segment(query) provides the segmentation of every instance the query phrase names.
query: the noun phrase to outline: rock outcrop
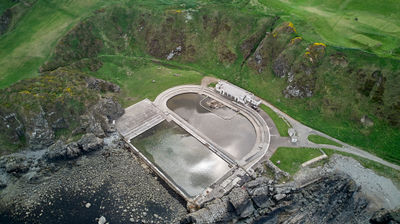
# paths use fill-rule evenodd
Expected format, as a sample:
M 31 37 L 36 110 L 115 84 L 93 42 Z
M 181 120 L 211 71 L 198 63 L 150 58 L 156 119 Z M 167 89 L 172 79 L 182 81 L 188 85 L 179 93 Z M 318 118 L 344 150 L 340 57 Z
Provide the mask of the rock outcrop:
M 24 223 L 34 220 L 38 223 L 97 223 L 102 214 L 109 223 L 176 223 L 186 215 L 186 210 L 180 198 L 168 189 L 163 187 L 161 182 L 152 176 L 152 172 L 136 157 L 127 148 L 125 143 L 117 133 L 112 133 L 110 137 L 100 139 L 91 134 L 84 135 L 81 139 L 73 143 L 63 144 L 39 151 L 23 152 L 0 157 L 0 223 Z M 57 148 L 63 149 L 63 159 L 53 160 L 48 159 L 48 153 Z M 72 144 L 74 149 L 79 149 L 79 157 L 67 158 L 65 148 Z
M 136 55 L 148 55 L 159 60 L 170 60 L 177 64 L 195 64 L 206 70 L 210 70 L 221 78 L 245 86 L 252 86 L 254 92 L 264 97 L 269 93 L 265 93 L 263 87 L 248 83 L 247 75 L 262 76 L 258 79 L 268 82 L 272 80 L 271 74 L 281 78 L 285 81 L 279 81 L 279 88 L 271 88 L 267 91 L 277 91 L 273 95 L 289 98 L 308 98 L 319 95 L 312 100 L 305 99 L 310 110 L 321 111 L 329 117 L 335 114 L 339 117 L 351 117 L 349 120 L 355 124 L 357 116 L 364 114 L 374 115 L 380 119 L 384 119 L 394 125 L 400 125 L 400 102 L 398 98 L 398 60 L 385 59 L 356 50 L 344 49 L 327 46 L 323 43 L 313 43 L 303 39 L 291 21 L 281 22 L 277 16 L 261 14 L 247 14 L 245 10 L 240 10 L 223 5 L 224 9 L 220 9 L 218 4 L 210 6 L 206 4 L 198 9 L 175 10 L 171 8 L 164 8 L 165 13 L 156 13 L 145 6 L 127 8 L 116 6 L 107 7 L 99 11 L 77 25 L 59 41 L 49 60 L 41 67 L 41 71 L 50 71 L 65 66 L 71 66 L 78 69 L 96 72 L 104 64 L 99 52 L 105 52 L 109 55 L 131 56 Z M 355 117 L 350 116 L 347 109 L 352 102 L 359 102 L 351 105 L 361 114 L 352 113 Z M 287 107 L 291 101 L 300 107 L 305 104 L 301 101 L 283 100 Z
M 7 32 L 8 29 L 12 19 L 12 10 L 8 9 L 3 12 L 3 13 L 0 17 L 0 35 L 1 35 Z
M 400 209 L 394 210 L 388 210 L 382 209 L 380 210 L 375 212 L 370 221 L 371 224 L 391 224 L 400 223 Z
M 342 174 L 322 176 L 319 180 L 301 188 L 297 188 L 290 184 L 278 184 L 274 181 L 264 177 L 260 177 L 234 189 L 228 194 L 220 199 L 214 200 L 208 203 L 201 209 L 188 215 L 186 219 L 182 220 L 182 223 L 213 223 L 234 222 L 241 221 L 241 223 L 357 223 L 368 222 L 371 215 L 367 209 L 368 201 L 360 195 L 359 190 L 354 181 L 347 176 Z
M 58 141 L 54 144 L 49 147 L 44 156 L 47 160 L 51 161 L 55 161 L 69 159 L 73 159 L 78 157 L 83 154 L 96 150 L 103 148 L 104 143 L 103 139 L 96 137 L 93 133 L 89 133 L 81 137 L 79 141 L 67 144 L 63 143 L 62 141 Z
M 109 82 L 87 76 L 83 73 L 78 72 L 66 69 L 59 69 L 55 71 L 35 78 L 22 81 L 0 92 L 1 103 L 0 109 L 0 142 L 5 142 L 17 148 L 25 148 L 36 150 L 47 148 L 61 138 L 65 140 L 71 137 L 92 133 L 98 137 L 104 137 L 115 131 L 113 122 L 125 112 L 120 104 L 114 100 L 113 94 L 117 94 L 120 90 L 119 86 Z M 107 97 L 103 97 L 100 93 L 105 93 L 110 92 Z M 70 153 L 76 151 L 71 144 Z

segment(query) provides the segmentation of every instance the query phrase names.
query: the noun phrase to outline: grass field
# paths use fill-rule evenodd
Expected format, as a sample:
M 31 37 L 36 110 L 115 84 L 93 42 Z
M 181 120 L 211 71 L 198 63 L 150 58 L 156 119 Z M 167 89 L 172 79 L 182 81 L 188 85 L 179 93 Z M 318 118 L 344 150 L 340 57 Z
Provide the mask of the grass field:
M 287 99 L 282 96 L 281 90 L 284 89 L 286 84 L 284 80 L 272 75 L 263 77 L 257 76 L 247 76 L 247 80 L 243 82 L 242 87 L 250 90 L 260 97 L 266 100 L 287 114 L 304 124 L 349 144 L 359 147 L 388 161 L 393 163 L 400 164 L 400 149 L 399 145 L 400 141 L 400 131 L 398 128 L 391 126 L 386 122 L 376 119 L 374 121 L 374 126 L 369 128 L 363 126 L 358 122 L 360 118 L 354 117 L 358 113 L 363 113 L 358 111 L 355 113 L 357 108 L 352 105 L 356 101 L 351 94 L 350 90 L 344 88 L 346 85 L 345 81 L 341 81 L 337 84 L 339 88 L 337 88 L 338 93 L 331 93 L 332 97 L 340 95 L 340 100 L 342 111 L 333 112 L 329 111 L 324 111 L 320 104 L 324 99 L 328 97 L 325 93 L 323 96 L 317 94 L 311 98 L 297 99 Z
M 1 1 L 0 2 L 0 16 L 6 9 L 10 8 L 16 4 L 18 3 L 16 1 L 8 0 L 3 0 Z
M 101 56 L 100 58 L 103 63 L 102 68 L 96 72 L 91 73 L 93 76 L 113 82 L 121 87 L 121 93 L 119 96 L 120 102 L 124 108 L 146 98 L 153 100 L 162 92 L 167 89 L 178 85 L 189 84 L 200 84 L 203 77 L 200 73 L 194 71 L 165 66 L 149 61 L 145 59 L 120 56 Z
M 35 4 L 20 20 L 18 24 L 13 31 L 6 34 L 0 37 L 0 88 L 3 88 L 19 80 L 37 75 L 39 68 L 49 56 L 56 43 L 69 29 L 83 18 L 88 16 L 95 10 L 105 5 L 113 3 L 112 1 L 98 0 L 63 0 L 59 1 L 43 0 L 38 0 Z
M 271 109 L 267 106 L 263 104 L 261 104 L 260 108 L 268 114 L 271 119 L 272 119 L 276 126 L 281 137 L 287 137 L 289 136 L 288 131 L 289 128 L 288 124 Z
M 335 72 L 328 64 L 321 67 L 323 71 L 317 74 L 322 78 L 319 84 L 323 91 L 317 92 L 313 97 L 305 99 L 288 99 L 283 97 L 282 91 L 287 85 L 286 81 L 271 74 L 256 75 L 246 66 L 241 67 L 240 54 L 239 46 L 232 46 L 230 42 L 239 43 L 246 37 L 245 33 L 253 33 L 257 17 L 268 17 L 261 12 L 275 13 L 281 16 L 281 21 L 290 20 L 295 24 L 298 34 L 311 42 L 321 42 L 328 43 L 327 52 L 331 49 L 329 44 L 344 47 L 356 47 L 387 55 L 389 48 L 393 50 L 393 46 L 399 46 L 397 28 L 400 15 L 391 13 L 399 4 L 392 0 L 383 4 L 369 0 L 365 2 L 355 1 L 347 1 L 346 7 L 342 8 L 342 1 L 331 1 L 318 2 L 314 0 L 284 1 L 260 0 L 261 4 L 255 4 L 253 8 L 245 7 L 248 1 L 239 1 L 224 3 L 212 8 L 220 9 L 218 17 L 231 22 L 232 27 L 239 27 L 239 32 L 232 34 L 221 32 L 219 37 L 210 41 L 209 35 L 196 40 L 195 35 L 189 36 L 190 44 L 201 45 L 196 50 L 198 57 L 194 62 L 169 61 L 177 67 L 163 66 L 148 62 L 148 55 L 143 51 L 139 52 L 144 41 L 137 38 L 132 41 L 136 56 L 144 58 L 142 62 L 137 58 L 124 57 L 119 51 L 116 56 L 99 56 L 104 64 L 100 70 L 91 74 L 97 77 L 106 79 L 121 85 L 122 91 L 120 99 L 124 107 L 147 97 L 152 99 L 160 92 L 174 85 L 189 83 L 198 83 L 203 73 L 226 79 L 253 92 L 257 95 L 267 100 L 278 108 L 304 124 L 321 131 L 344 142 L 363 148 L 391 162 L 400 164 L 400 130 L 372 116 L 375 125 L 370 129 L 359 124 L 359 118 L 366 113 L 369 117 L 374 107 L 367 103 L 369 99 L 356 98 L 353 89 L 348 88 L 350 82 L 357 82 L 354 76 Z M 182 0 L 178 1 L 160 0 L 137 1 L 123 0 L 40 0 L 20 19 L 14 30 L 0 37 L 0 89 L 22 79 L 38 75 L 38 69 L 50 56 L 56 44 L 73 26 L 86 17 L 96 14 L 96 10 L 111 4 L 125 3 L 125 8 L 132 8 L 137 4 L 146 4 L 148 12 L 156 12 L 161 17 L 150 17 L 149 22 L 154 25 L 166 16 L 172 16 L 164 8 L 178 9 L 188 7 L 205 9 L 205 5 L 215 3 L 207 1 Z M 238 59 L 230 64 L 219 63 L 215 48 L 220 46 L 224 49 L 229 48 L 237 53 Z M 389 69 L 395 68 L 396 63 L 371 55 L 367 63 L 361 62 L 377 69 L 382 65 Z M 342 52 L 348 53 L 350 63 L 358 64 L 360 52 L 343 49 Z M 191 21 L 193 30 L 199 30 L 204 26 L 200 15 Z M 326 101 L 337 103 L 338 110 L 328 110 L 321 104 Z M 362 42 L 372 42 L 371 48 L 350 40 L 351 35 Z M 240 10 L 233 13 L 222 4 L 232 5 Z M 287 134 L 287 128 L 275 121 L 282 134 Z M 8 7 L 11 1 L 2 1 L 1 7 Z M 357 13 L 358 22 L 349 19 L 347 24 L 345 18 L 353 18 Z M 331 21 L 339 21 L 333 30 Z M 111 30 L 114 24 L 108 24 L 107 30 Z M 121 37 L 107 42 L 113 44 Z M 206 9 L 210 14 L 217 13 L 210 9 Z M 392 89 L 397 89 L 395 80 Z M 382 43 L 381 47 L 375 47 L 378 43 Z M 372 22 L 364 24 L 367 20 Z M 267 9 L 262 8 L 267 5 Z
M 276 166 L 292 175 L 294 175 L 300 168 L 301 164 L 314 158 L 322 155 L 319 149 L 305 148 L 293 148 L 281 147 L 277 149 L 277 150 L 270 159 Z M 280 164 L 277 163 L 277 161 L 280 161 Z
M 331 145 L 335 146 L 342 147 L 342 145 L 336 142 L 321 136 L 317 135 L 309 135 L 308 138 L 308 140 L 317 144 L 324 144 Z
M 258 0 L 257 6 L 263 5 L 263 10 L 280 15 L 282 19 L 292 21 L 298 29 L 298 31 L 304 39 L 322 42 L 335 46 L 350 48 L 357 48 L 376 53 L 383 56 L 393 56 L 400 59 L 400 23 L 399 25 L 400 17 L 400 3 L 396 0 L 390 0 L 383 2 L 372 0 L 329 0 L 325 1 L 311 0 Z

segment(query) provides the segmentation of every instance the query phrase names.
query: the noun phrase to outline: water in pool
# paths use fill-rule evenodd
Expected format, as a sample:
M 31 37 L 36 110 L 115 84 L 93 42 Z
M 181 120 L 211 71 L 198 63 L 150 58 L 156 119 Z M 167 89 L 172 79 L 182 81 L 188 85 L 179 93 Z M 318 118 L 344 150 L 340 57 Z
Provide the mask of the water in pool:
M 227 107 L 222 107 L 211 110 L 206 107 L 203 102 L 205 101 L 207 97 L 196 93 L 186 93 L 172 97 L 172 98 L 167 101 L 168 108 L 180 116 L 195 128 L 200 131 L 223 149 L 227 153 L 236 159 L 239 160 L 248 154 L 254 146 L 256 139 L 256 134 L 255 129 L 249 120 L 239 113 L 237 113 Z
M 196 196 L 220 178 L 230 170 L 228 163 L 213 153 L 204 145 L 195 138 L 189 134 L 182 128 L 173 122 L 164 121 L 131 140 L 131 143 L 171 179 L 190 197 Z

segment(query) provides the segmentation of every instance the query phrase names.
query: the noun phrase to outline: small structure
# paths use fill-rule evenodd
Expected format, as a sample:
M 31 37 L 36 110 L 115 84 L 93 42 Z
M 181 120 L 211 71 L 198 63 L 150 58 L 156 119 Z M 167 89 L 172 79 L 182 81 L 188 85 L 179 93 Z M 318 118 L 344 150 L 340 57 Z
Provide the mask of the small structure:
M 261 104 L 261 100 L 257 99 L 254 94 L 243 89 L 226 81 L 220 80 L 219 80 L 215 87 L 216 91 L 220 94 L 231 98 L 237 102 L 240 103 L 247 105 L 248 103 L 251 107 L 256 108 Z

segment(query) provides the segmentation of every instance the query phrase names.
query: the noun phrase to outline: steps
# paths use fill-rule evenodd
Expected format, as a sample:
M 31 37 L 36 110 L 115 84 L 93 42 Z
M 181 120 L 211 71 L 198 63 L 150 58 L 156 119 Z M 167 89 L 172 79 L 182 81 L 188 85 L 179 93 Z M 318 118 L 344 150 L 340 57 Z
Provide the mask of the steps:
M 164 120 L 164 117 L 159 114 L 156 115 L 146 120 L 140 125 L 132 129 L 128 132 L 123 134 L 124 138 L 128 140 L 128 141 L 133 138 L 143 133 L 144 132 L 160 123 Z

